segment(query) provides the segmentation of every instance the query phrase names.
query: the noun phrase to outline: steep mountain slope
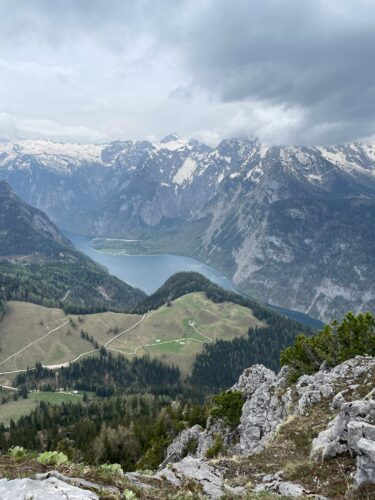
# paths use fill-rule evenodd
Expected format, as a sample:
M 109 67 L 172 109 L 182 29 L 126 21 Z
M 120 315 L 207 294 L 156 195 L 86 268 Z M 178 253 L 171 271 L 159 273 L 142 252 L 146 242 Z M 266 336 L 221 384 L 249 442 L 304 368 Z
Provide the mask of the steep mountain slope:
M 356 311 L 375 308 L 375 270 L 371 262 L 375 249 L 375 145 L 367 143 L 315 148 L 266 147 L 254 141 L 233 139 L 223 141 L 214 149 L 193 140 L 186 141 L 172 134 L 156 145 L 146 141 L 118 141 L 104 146 L 59 144 L 46 141 L 25 141 L 17 145 L 7 144 L 0 146 L 0 178 L 7 179 L 21 197 L 45 211 L 59 226 L 90 235 L 141 239 L 139 246 L 146 251 L 170 251 L 196 256 L 226 273 L 241 289 L 257 298 L 280 306 L 299 310 L 324 320 L 343 315 L 349 308 Z
M 144 293 L 111 276 L 101 267 L 75 249 L 43 212 L 34 208 L 20 200 L 5 182 L 0 182 L 0 288 L 7 299 L 25 300 L 49 306 L 60 306 L 68 310 L 83 311 L 132 308 L 145 297 Z
M 0 184 L 0 259 L 8 258 L 14 260 L 43 260 L 56 258 L 62 260 L 77 260 L 77 254 L 72 244 L 59 232 L 57 228 L 48 218 L 43 212 L 28 205 L 12 192 L 10 187 L 7 183 L 2 181 Z

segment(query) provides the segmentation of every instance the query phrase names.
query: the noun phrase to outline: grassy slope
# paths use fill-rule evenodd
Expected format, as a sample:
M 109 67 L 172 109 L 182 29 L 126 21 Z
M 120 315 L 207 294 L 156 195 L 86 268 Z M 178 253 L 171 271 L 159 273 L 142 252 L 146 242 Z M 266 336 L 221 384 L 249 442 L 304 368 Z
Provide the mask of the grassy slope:
M 0 325 L 0 372 L 16 370 L 34 366 L 36 360 L 48 365 L 64 363 L 87 351 L 94 349 L 91 343 L 81 338 L 80 333 L 81 329 L 93 336 L 101 346 L 118 333 L 129 328 L 140 320 L 142 316 L 108 312 L 81 316 L 66 316 L 62 310 L 45 308 L 31 303 L 9 302 L 8 310 Z M 195 333 L 188 320 L 194 320 L 197 330 L 213 339 L 220 338 L 228 340 L 247 334 L 248 327 L 260 323 L 247 308 L 230 303 L 216 304 L 207 299 L 203 293 L 192 293 L 173 301 L 171 307 L 164 306 L 150 313 L 144 322 L 109 345 L 109 347 L 130 352 L 140 345 L 155 343 L 157 338 L 162 341 L 176 339 L 183 337 L 193 337 L 203 342 L 185 341 L 186 344 L 174 343 L 140 349 L 136 353 L 141 356 L 146 352 L 167 362 L 179 365 L 184 374 L 189 372 L 195 355 L 202 350 L 205 338 Z M 69 323 L 47 337 L 6 362 L 2 363 L 9 356 L 69 319 L 73 318 L 73 325 Z M 0 382 L 5 383 L 10 380 L 12 376 L 0 377 Z
M 16 370 L 34 366 L 36 361 L 40 361 L 44 364 L 54 364 L 63 363 L 73 359 L 81 353 L 94 349 L 91 343 L 81 338 L 80 333 L 81 329 L 93 336 L 99 343 L 103 343 L 116 334 L 108 334 L 108 330 L 116 328 L 126 329 L 136 322 L 141 316 L 133 315 L 119 314 L 108 312 L 82 316 L 66 316 L 61 309 L 51 309 L 29 303 L 17 302 L 9 302 L 7 312 L 0 325 L 0 372 Z M 69 318 L 73 318 L 73 326 L 69 323 L 47 337 L 5 363 L 1 364 L 8 356 L 16 352 L 31 342 L 43 336 L 52 329 L 66 322 Z
M 246 335 L 249 327 L 262 323 L 255 318 L 250 310 L 241 306 L 228 303 L 216 304 L 206 298 L 204 294 L 199 292 L 186 295 L 173 301 L 171 307 L 163 306 L 149 314 L 143 323 L 127 335 L 113 342 L 110 347 L 129 352 L 139 345 L 154 344 L 159 340 L 161 344 L 150 347 L 145 347 L 137 352 L 141 355 L 145 353 L 158 357 L 163 361 L 178 365 L 184 374 L 190 372 L 195 355 L 202 351 L 204 342 L 209 342 L 206 338 L 196 333 L 193 328 L 189 325 L 189 321 L 194 321 L 196 329 L 204 335 L 214 340 L 219 339 L 227 340 Z M 162 344 L 162 342 L 182 338 L 184 343 L 176 342 Z M 195 338 L 198 342 L 192 341 L 187 338 Z
M 39 402 L 42 401 L 54 404 L 60 404 L 64 402 L 75 402 L 81 400 L 83 396 L 82 394 L 54 393 L 55 392 L 34 392 L 29 394 L 27 399 L 20 398 L 16 401 L 11 400 L 8 402 L 0 406 L 0 424 L 9 425 L 10 420 L 13 419 L 14 421 L 18 420 L 21 416 L 26 415 L 36 408 Z

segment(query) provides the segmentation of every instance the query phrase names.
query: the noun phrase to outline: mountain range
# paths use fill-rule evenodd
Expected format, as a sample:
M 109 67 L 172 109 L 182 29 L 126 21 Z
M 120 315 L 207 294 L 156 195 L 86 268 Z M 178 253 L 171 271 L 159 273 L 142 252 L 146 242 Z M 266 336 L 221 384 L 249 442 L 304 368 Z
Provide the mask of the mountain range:
M 252 140 L 234 139 L 223 140 L 217 147 L 210 147 L 197 141 L 180 139 L 176 134 L 171 134 L 158 143 L 126 140 L 100 145 L 62 144 L 43 140 L 28 140 L 0 145 L 0 179 L 6 180 L 21 198 L 45 211 L 55 224 L 74 232 L 100 237 L 136 239 L 144 252 L 160 251 L 195 256 L 225 273 L 244 292 L 260 300 L 304 312 L 325 321 L 342 315 L 348 310 L 358 311 L 375 307 L 375 273 L 372 261 L 375 249 L 375 144 L 357 143 L 327 147 L 269 147 Z

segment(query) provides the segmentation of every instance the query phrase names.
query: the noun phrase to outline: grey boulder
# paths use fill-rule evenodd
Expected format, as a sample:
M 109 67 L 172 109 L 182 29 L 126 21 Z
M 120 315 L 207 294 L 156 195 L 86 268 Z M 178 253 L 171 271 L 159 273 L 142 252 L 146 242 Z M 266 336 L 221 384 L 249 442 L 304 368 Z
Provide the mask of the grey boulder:
M 76 487 L 54 477 L 50 477 L 42 480 L 26 478 L 10 480 L 4 479 L 0 479 L 0 498 L 3 500 L 58 500 L 99 500 L 98 495 L 93 492 Z

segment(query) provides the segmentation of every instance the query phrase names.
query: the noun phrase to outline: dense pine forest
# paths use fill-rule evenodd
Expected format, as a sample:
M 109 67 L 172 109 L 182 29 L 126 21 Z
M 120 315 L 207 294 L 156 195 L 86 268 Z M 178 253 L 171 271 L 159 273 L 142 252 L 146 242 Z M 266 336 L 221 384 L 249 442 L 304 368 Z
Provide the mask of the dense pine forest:
M 260 309 L 256 312 L 260 315 L 264 314 L 268 327 L 250 327 L 247 338 L 236 338 L 231 341 L 224 341 L 220 340 L 212 344 L 207 344 L 203 352 L 196 357 L 193 367 L 191 381 L 192 385 L 204 383 L 209 391 L 217 391 L 225 389 L 234 384 L 244 369 L 254 364 L 260 363 L 276 372 L 280 367 L 280 352 L 294 342 L 298 334 L 304 333 L 308 336 L 313 334 L 310 329 L 299 324 L 293 320 L 275 315 L 267 310 Z
M 87 463 L 120 463 L 124 470 L 134 470 L 137 464 L 144 468 L 156 468 L 162 460 L 166 446 L 171 442 L 178 432 L 186 426 L 197 424 L 205 425 L 206 413 L 205 407 L 184 403 L 174 403 L 166 396 L 143 395 L 137 395 L 88 400 L 83 403 L 73 403 L 58 405 L 49 405 L 43 402 L 30 415 L 22 417 L 16 424 L 12 422 L 9 429 L 0 424 L 0 449 L 4 451 L 15 445 L 31 450 L 59 450 L 67 454 L 70 459 L 83 461 Z
M 103 269 L 88 258 L 83 261 L 71 262 L 47 262 L 43 264 L 31 263 L 27 264 L 13 263 L 4 261 L 0 263 L 0 289 L 3 289 L 8 300 L 17 300 L 35 303 L 48 307 L 54 307 L 63 308 L 66 313 L 83 314 L 110 310 L 119 311 L 125 311 L 133 309 L 139 301 L 145 297 L 145 293 L 131 287 L 120 280 L 110 275 Z
M 26 386 L 28 390 L 54 390 L 58 388 L 66 388 L 93 392 L 100 397 L 109 397 L 115 395 L 124 395 L 148 392 L 157 395 L 163 394 L 173 397 L 180 395 L 188 396 L 192 392 L 187 385 L 182 382 L 179 368 L 167 365 L 156 359 L 151 359 L 145 356 L 140 358 L 136 357 L 131 361 L 123 356 L 114 356 L 101 347 L 99 357 L 89 357 L 66 367 L 62 367 L 57 371 L 44 368 L 38 362 L 34 369 L 17 375 L 15 382 L 15 387 Z M 199 392 L 194 392 L 196 397 Z

